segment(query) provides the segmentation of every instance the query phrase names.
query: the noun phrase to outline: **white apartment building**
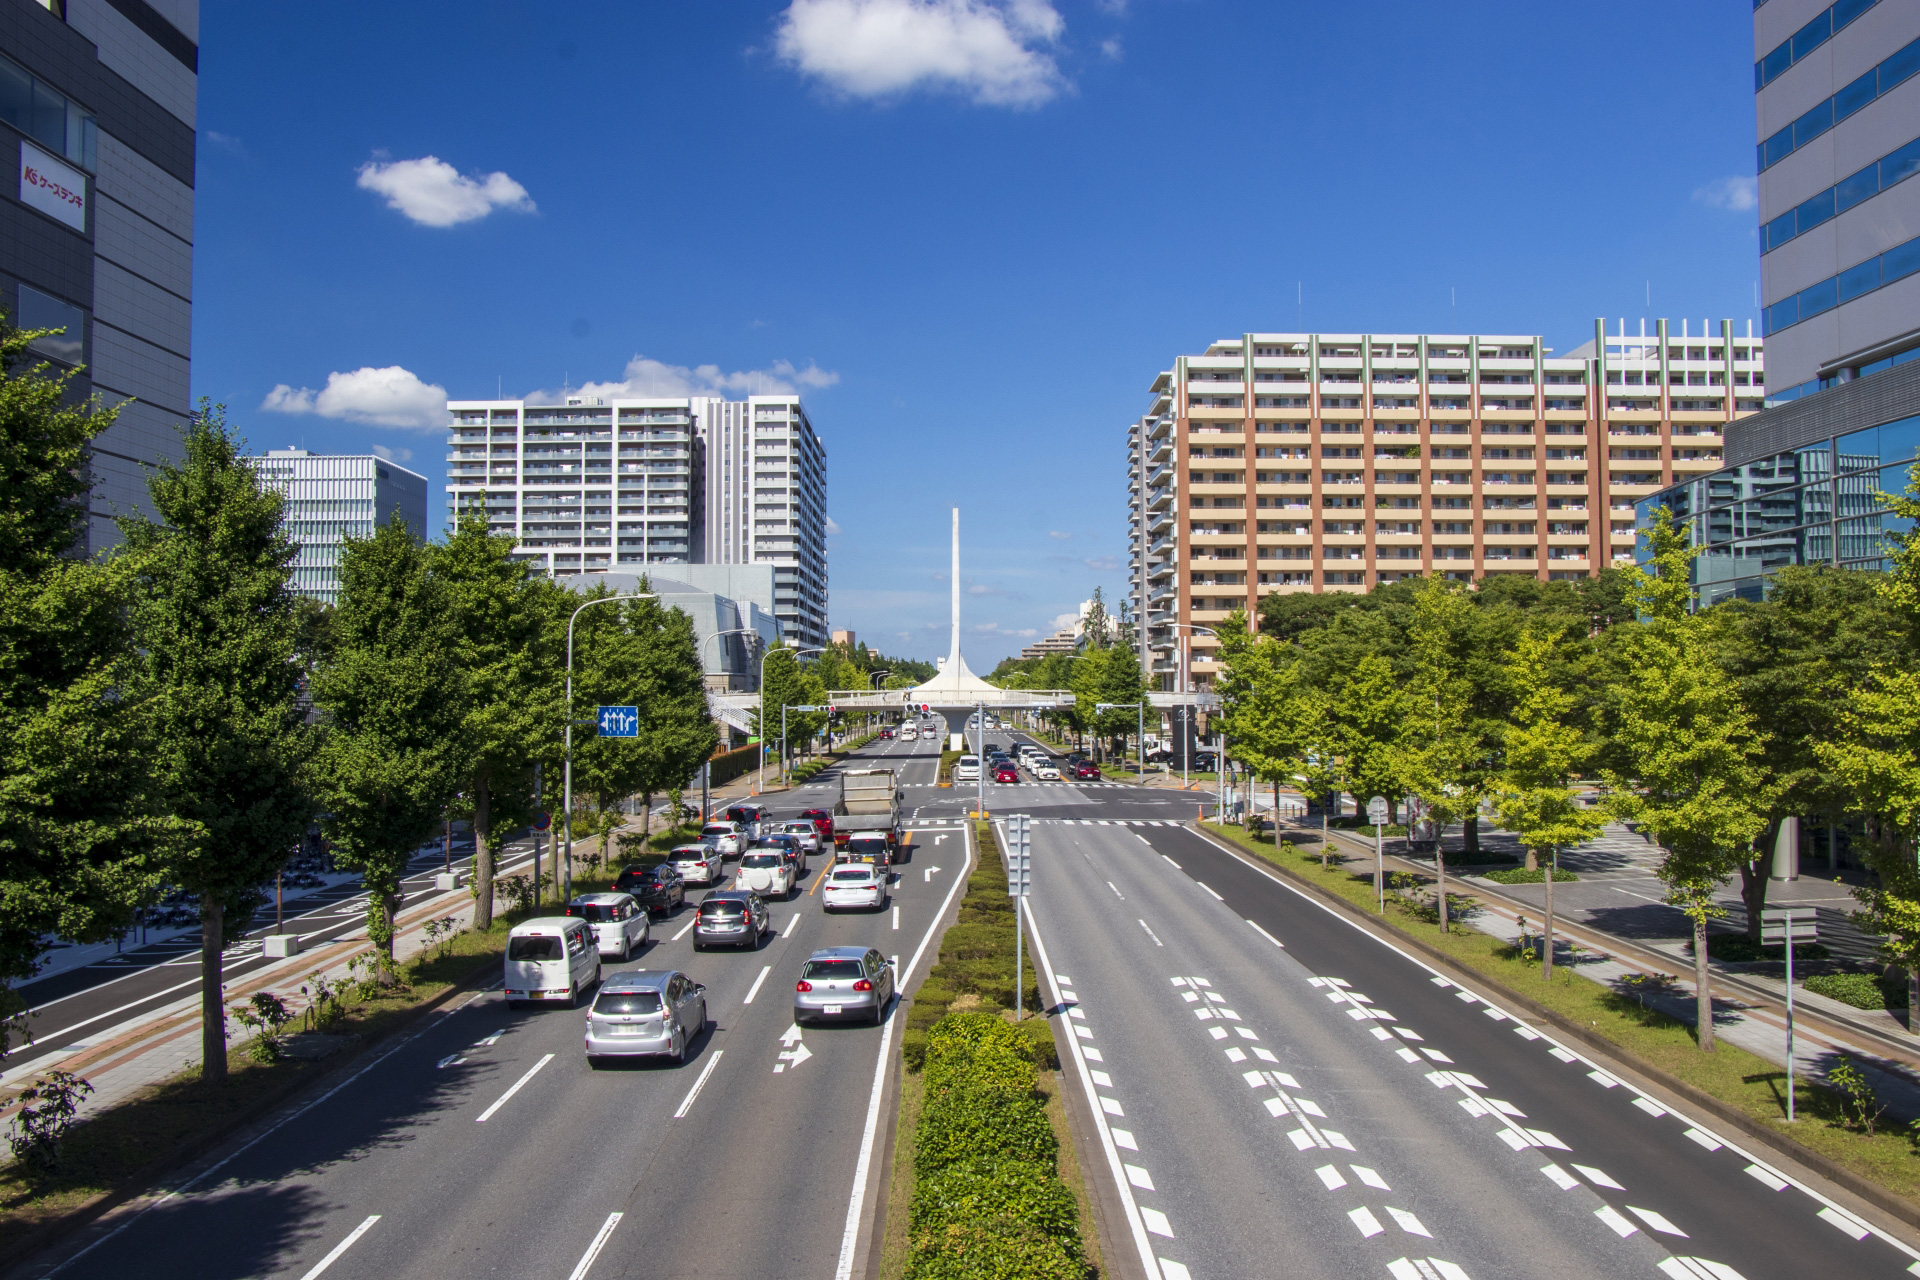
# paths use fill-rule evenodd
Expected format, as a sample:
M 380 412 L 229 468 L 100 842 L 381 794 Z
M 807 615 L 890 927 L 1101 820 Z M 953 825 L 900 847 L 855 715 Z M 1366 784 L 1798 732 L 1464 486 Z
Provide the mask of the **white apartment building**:
M 290 447 L 249 459 L 265 486 L 285 496 L 285 531 L 300 550 L 290 574 L 290 585 L 299 594 L 330 605 L 338 603 L 340 588 L 338 568 L 346 537 L 370 537 L 378 527 L 399 516 L 418 541 L 425 541 L 427 529 L 427 479 L 422 475 L 372 455 L 322 455 Z
M 1581 577 L 1634 556 L 1636 501 L 1667 485 L 1720 468 L 1725 425 L 1760 408 L 1765 378 L 1760 338 L 1734 334 L 1732 321 L 1640 324 L 1632 335 L 1623 319 L 1612 333 L 1598 320 L 1593 341 L 1557 356 L 1535 335 L 1247 334 L 1180 357 L 1149 386 L 1150 410 L 1128 428 L 1131 589 L 1144 666 L 1163 688 L 1207 688 L 1217 671 L 1210 627 L 1272 592 L 1365 591 L 1375 584 L 1434 573 L 1467 580 L 1508 572 L 1547 579 Z
M 737 402 L 714 397 L 611 399 L 567 396 L 562 404 L 542 405 L 519 400 L 451 401 L 447 492 L 450 519 L 473 507 L 484 511 L 492 528 L 519 540 L 517 553 L 553 575 L 644 571 L 652 565 L 771 564 L 775 579 L 774 612 L 788 636 L 807 646 L 826 644 L 825 452 L 797 396 L 765 396 Z

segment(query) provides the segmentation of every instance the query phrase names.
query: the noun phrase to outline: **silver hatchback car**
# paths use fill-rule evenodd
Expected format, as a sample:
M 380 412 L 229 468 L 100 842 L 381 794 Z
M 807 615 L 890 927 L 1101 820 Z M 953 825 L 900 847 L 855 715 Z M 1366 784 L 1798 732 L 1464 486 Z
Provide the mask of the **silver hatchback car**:
M 832 947 L 815 951 L 806 962 L 795 988 L 794 1017 L 797 1023 L 823 1019 L 860 1019 L 879 1025 L 885 1017 L 894 994 L 895 984 L 892 964 L 878 949 L 854 947 Z
M 585 1032 L 585 1052 L 590 1067 L 597 1068 L 608 1058 L 664 1055 L 677 1063 L 684 1060 L 690 1046 L 708 1026 L 706 988 L 679 971 L 635 971 L 610 975 L 603 981 L 588 1014 Z

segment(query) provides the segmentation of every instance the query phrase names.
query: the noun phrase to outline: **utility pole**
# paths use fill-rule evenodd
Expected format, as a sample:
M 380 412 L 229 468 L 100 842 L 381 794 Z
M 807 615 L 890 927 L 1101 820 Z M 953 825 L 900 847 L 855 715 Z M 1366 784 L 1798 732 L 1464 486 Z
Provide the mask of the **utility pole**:
M 1006 829 L 1008 841 L 1007 862 L 1009 892 L 1016 912 L 1016 1023 L 1023 1017 L 1023 969 L 1021 917 L 1031 885 L 1030 815 L 1016 814 L 1008 818 Z
M 565 853 L 563 858 L 556 847 L 556 878 L 561 891 L 560 899 L 563 903 L 571 899 L 572 842 L 571 817 L 571 746 L 574 716 L 573 705 L 573 674 L 572 670 L 574 626 L 580 613 L 596 605 L 645 599 L 657 599 L 656 593 L 637 593 L 603 597 L 587 601 L 572 612 L 567 629 L 565 702 L 565 718 L 563 822 L 565 830 Z M 535 890 L 537 894 L 538 884 L 536 872 Z

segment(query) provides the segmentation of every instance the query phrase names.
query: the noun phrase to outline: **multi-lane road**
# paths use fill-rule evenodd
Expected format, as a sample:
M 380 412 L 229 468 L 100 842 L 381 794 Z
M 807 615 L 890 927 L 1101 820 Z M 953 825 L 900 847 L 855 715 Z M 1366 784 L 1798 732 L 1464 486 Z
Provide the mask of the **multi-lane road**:
M 1175 1280 L 1283 1275 L 1418 1278 L 1888 1276 L 1920 1270 L 1920 1256 L 1714 1127 L 1640 1092 L 1573 1048 L 1190 829 L 1191 795 L 1123 786 L 1025 783 L 987 789 L 993 816 L 1025 811 L 1035 819 L 1029 942 L 1055 1019 L 1067 1083 L 1092 1119 L 1084 1167 L 1105 1205 L 1109 1274 Z M 473 994 L 287 1113 L 171 1180 L 172 1194 L 130 1206 L 15 1275 L 186 1277 L 278 1275 L 304 1280 L 479 1274 L 611 1277 L 869 1275 L 899 1025 L 793 1028 L 789 991 L 804 957 L 821 945 L 869 945 L 896 957 L 907 989 L 922 977 L 967 865 L 969 792 L 934 787 L 935 743 L 875 743 L 858 760 L 898 769 L 913 838 L 884 912 L 826 916 L 818 904 L 818 858 L 803 893 L 774 907 L 775 935 L 756 951 L 692 953 L 689 910 L 656 926 L 653 944 L 627 968 L 681 969 L 706 985 L 714 1026 L 681 1064 L 589 1071 L 581 1053 L 581 1011 L 507 1011 L 495 989 Z M 771 804 L 780 817 L 825 802 L 837 785 L 831 772 Z

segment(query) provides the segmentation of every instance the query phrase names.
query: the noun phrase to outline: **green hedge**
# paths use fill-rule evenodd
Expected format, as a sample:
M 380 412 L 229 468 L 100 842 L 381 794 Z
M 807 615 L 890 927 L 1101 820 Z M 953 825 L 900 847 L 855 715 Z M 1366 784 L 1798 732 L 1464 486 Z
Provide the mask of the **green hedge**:
M 1811 976 L 1802 984 L 1806 989 L 1864 1010 L 1888 1009 L 1905 1007 L 1907 1003 L 1907 986 L 1904 980 L 1895 980 L 1864 973 L 1842 973 Z
M 796 766 L 789 771 L 790 782 L 797 784 L 806 782 L 826 768 L 830 761 L 823 759 L 813 759 Z
M 717 787 L 742 775 L 756 767 L 758 762 L 759 744 L 753 744 L 715 755 L 711 760 L 709 782 L 710 787 Z
M 1082 1257 L 1077 1203 L 1057 1174 L 1058 1142 L 1036 1090 L 1030 1039 L 995 1013 L 963 1013 L 944 1016 L 926 1036 L 926 1099 L 914 1137 L 914 1194 L 909 1210 L 908 1280 L 1085 1280 L 1088 1269 Z
M 1511 885 L 1520 884 L 1544 884 L 1545 872 L 1543 868 L 1529 869 L 1522 867 L 1490 871 L 1483 874 L 1485 878 L 1498 883 Z M 1569 871 L 1557 870 L 1554 874 L 1554 884 L 1578 882 L 1579 876 Z

